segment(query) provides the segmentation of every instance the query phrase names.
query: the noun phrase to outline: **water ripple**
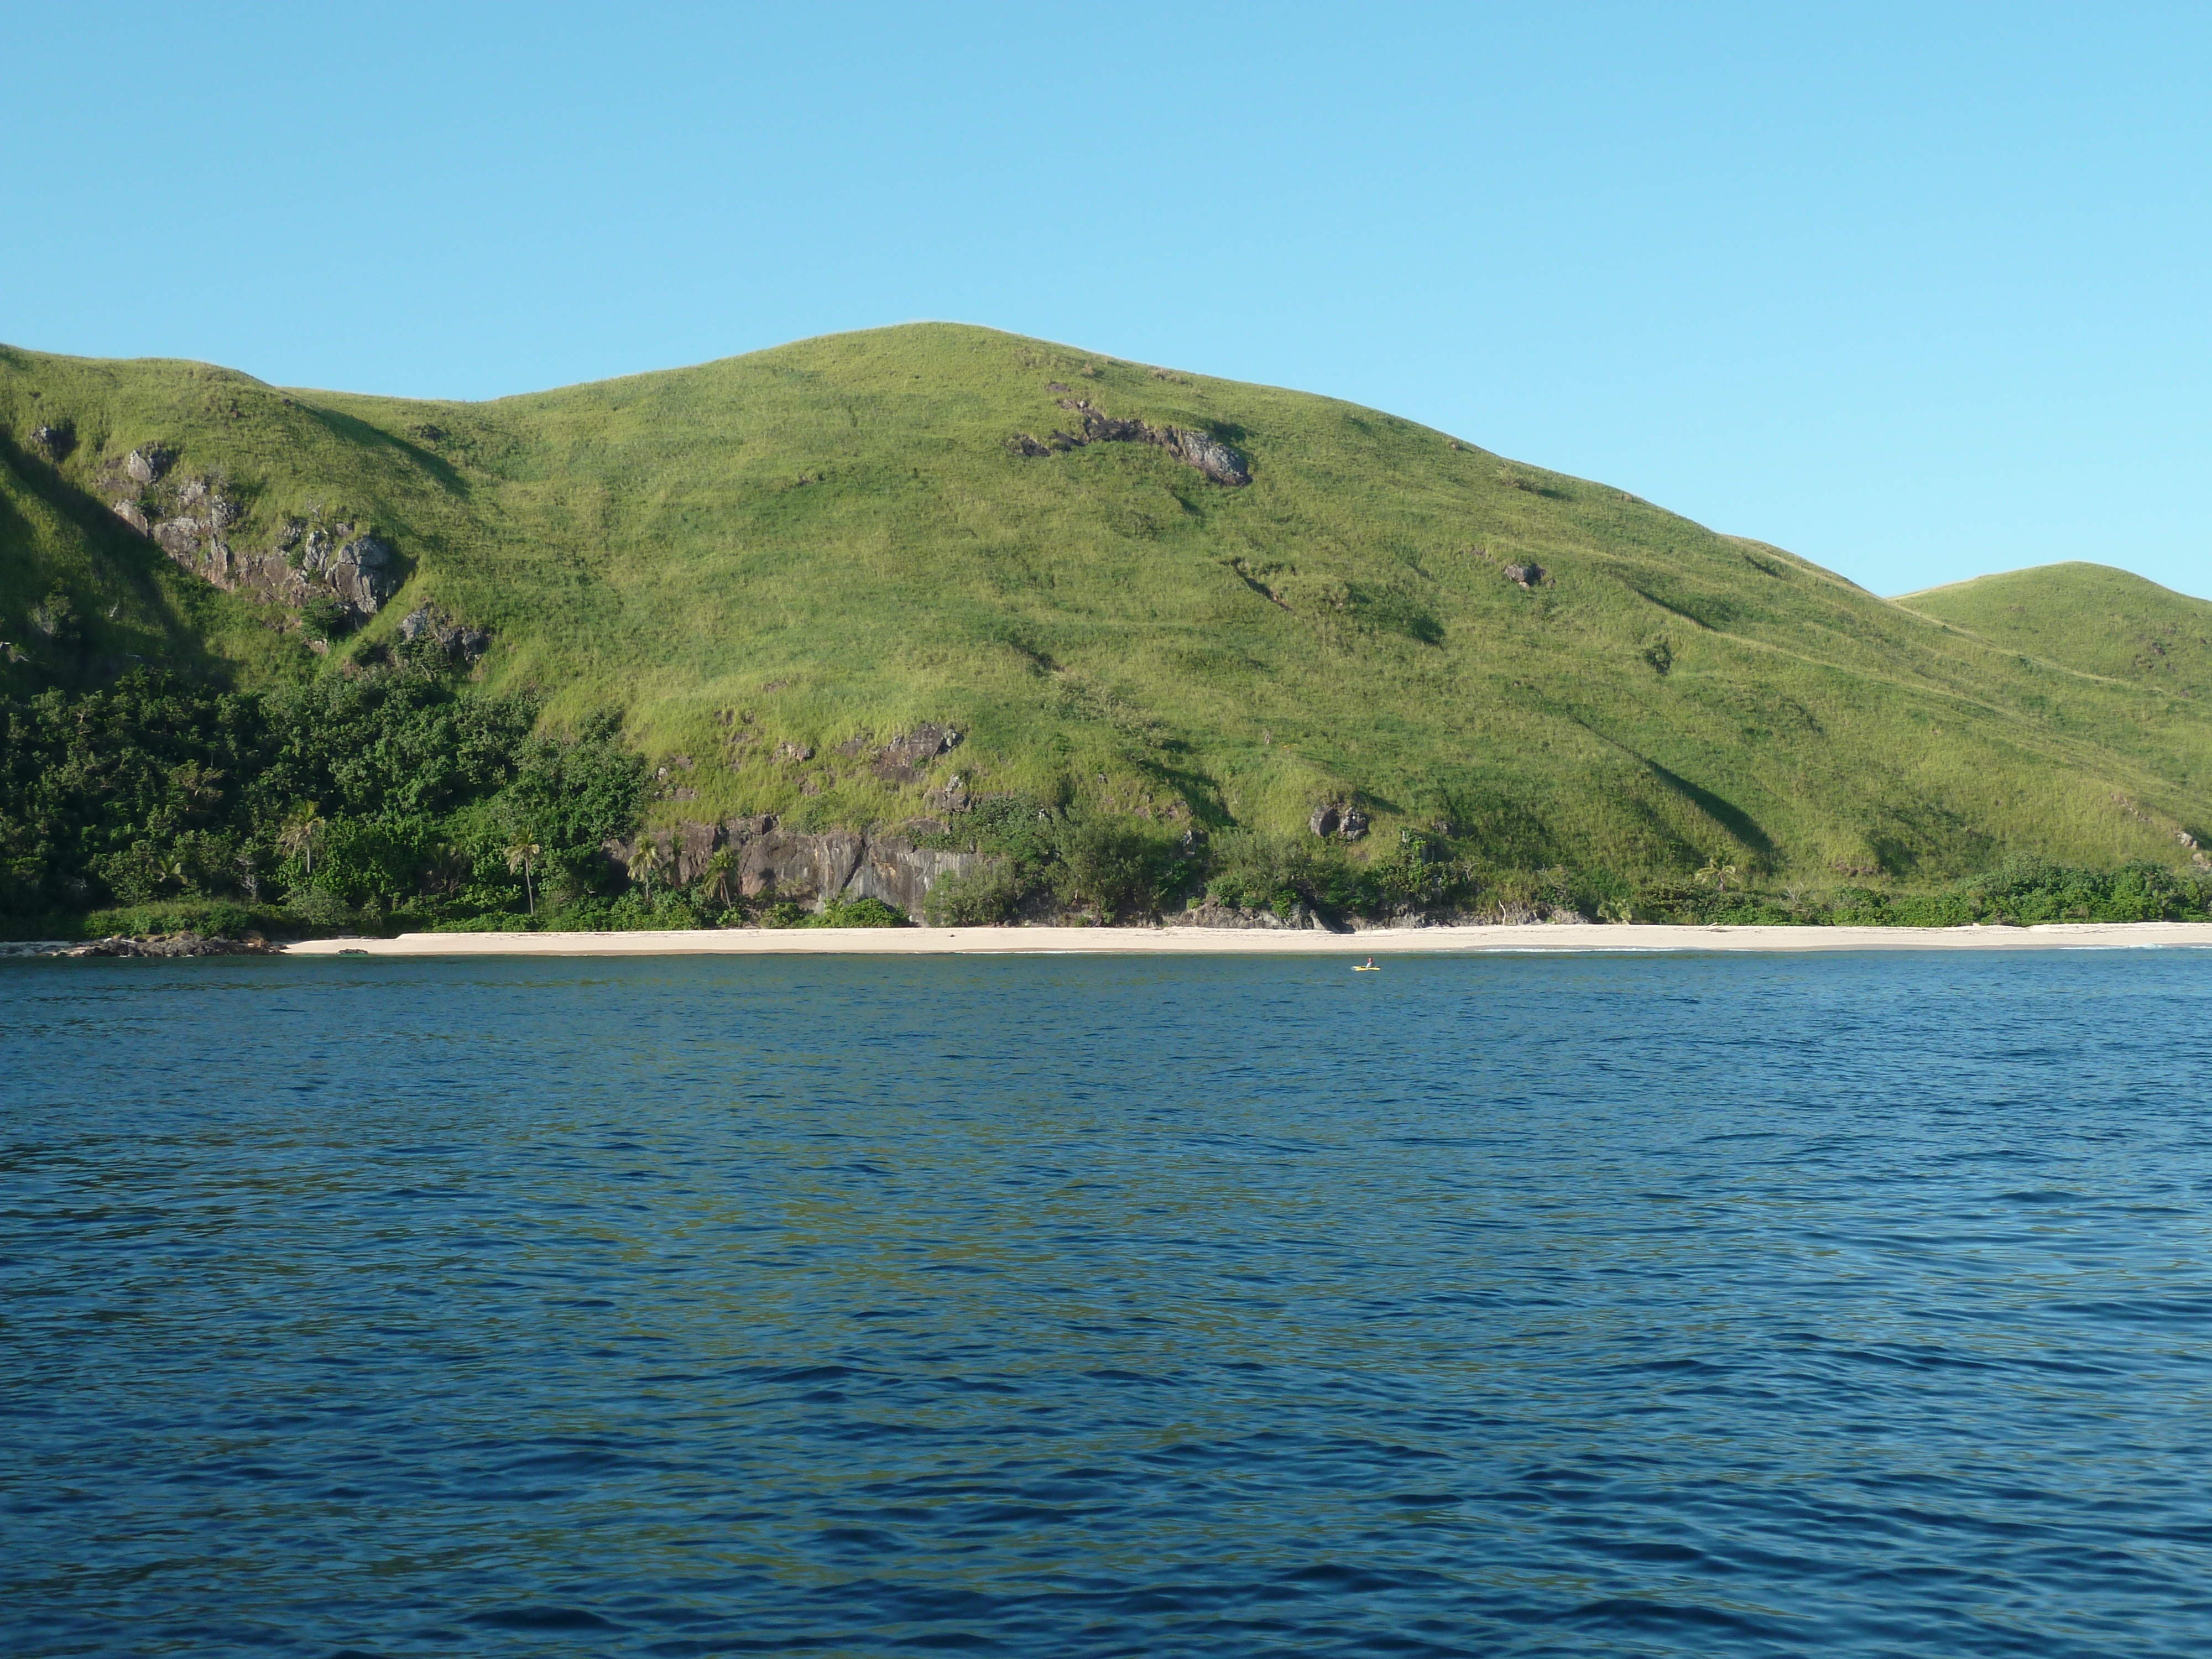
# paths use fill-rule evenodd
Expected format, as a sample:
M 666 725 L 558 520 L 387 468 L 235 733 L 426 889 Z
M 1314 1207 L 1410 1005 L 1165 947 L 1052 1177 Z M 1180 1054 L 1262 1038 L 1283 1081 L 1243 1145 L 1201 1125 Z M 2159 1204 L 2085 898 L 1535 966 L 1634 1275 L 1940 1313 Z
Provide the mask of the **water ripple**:
M 534 1654 L 2182 1655 L 2212 1646 L 2212 958 L 2131 952 L 1948 959 L 1581 958 L 1401 962 L 1352 1001 L 1339 963 L 1231 960 L 0 963 L 0 1626 L 9 1653 Z

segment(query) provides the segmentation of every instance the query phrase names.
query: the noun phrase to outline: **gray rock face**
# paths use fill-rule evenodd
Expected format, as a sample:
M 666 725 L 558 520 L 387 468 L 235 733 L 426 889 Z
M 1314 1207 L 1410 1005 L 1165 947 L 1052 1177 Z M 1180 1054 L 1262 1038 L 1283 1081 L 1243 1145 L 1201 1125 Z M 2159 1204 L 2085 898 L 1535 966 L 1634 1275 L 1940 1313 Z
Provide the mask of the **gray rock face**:
M 872 897 L 896 907 L 916 921 L 921 918 L 927 894 L 938 882 L 951 875 L 964 875 L 981 866 L 985 860 L 975 854 L 917 848 L 902 835 L 886 834 L 869 837 L 841 896 L 848 901 Z
M 374 615 L 398 586 L 392 548 L 375 538 L 361 538 L 348 543 L 330 558 L 325 577 L 332 592 L 353 611 L 364 617 Z
M 1510 580 L 1526 588 L 1531 588 L 1543 583 L 1547 574 L 1541 566 L 1532 563 L 1525 564 L 1516 563 L 1504 566 L 1503 574 Z
M 42 424 L 32 429 L 30 437 L 33 447 L 43 459 L 51 463 L 57 463 L 66 458 L 75 447 L 75 431 L 72 425 L 65 422 L 59 424 Z
M 679 881 L 689 885 L 704 877 L 708 862 L 720 839 L 720 830 L 714 823 L 687 821 L 678 825 L 671 836 L 671 860 Z
M 858 868 L 866 850 L 866 838 L 857 832 L 836 830 L 811 834 L 775 829 L 744 845 L 740 869 L 740 887 L 745 896 L 811 900 L 818 910 L 829 898 L 841 895 Z
M 155 526 L 152 532 L 155 542 L 173 557 L 187 557 L 198 554 L 202 538 L 207 534 L 209 527 L 204 520 L 187 516 L 167 520 Z
M 941 879 L 975 869 L 986 861 L 975 854 L 915 848 L 910 836 L 941 828 L 927 819 L 872 835 L 841 830 L 811 833 L 785 830 L 771 814 L 714 823 L 687 821 L 648 833 L 662 850 L 671 877 L 688 887 L 705 877 L 708 861 L 725 847 L 739 852 L 736 888 L 747 897 L 793 900 L 820 911 L 830 898 L 876 898 L 919 919 L 928 891 Z M 618 867 L 625 866 L 635 843 L 616 841 L 604 849 Z
M 150 534 L 150 527 L 144 514 L 134 501 L 119 500 L 112 503 L 112 509 L 117 517 L 143 536 Z
M 1341 821 L 1340 810 L 1334 805 L 1324 804 L 1315 808 L 1309 819 L 1310 831 L 1316 836 L 1326 837 L 1335 834 Z
M 132 479 L 143 484 L 150 484 L 159 480 L 167 470 L 173 458 L 171 452 L 161 446 L 148 446 L 130 453 L 125 462 L 125 470 Z

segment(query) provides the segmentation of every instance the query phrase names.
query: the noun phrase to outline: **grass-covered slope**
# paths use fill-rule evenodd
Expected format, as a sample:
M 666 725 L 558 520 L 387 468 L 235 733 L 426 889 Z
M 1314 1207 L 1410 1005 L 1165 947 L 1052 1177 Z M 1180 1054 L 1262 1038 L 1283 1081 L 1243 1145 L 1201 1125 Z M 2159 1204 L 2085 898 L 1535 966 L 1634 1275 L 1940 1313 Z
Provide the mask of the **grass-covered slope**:
M 301 641 L 281 637 L 240 601 L 185 573 L 97 502 L 65 482 L 38 457 L 7 442 L 15 434 L 0 431 L 0 696 L 47 684 L 105 681 L 136 665 L 170 668 L 197 676 L 237 675 L 259 681 L 294 679 L 310 672 L 311 660 Z M 0 381 L 9 355 L 0 348 Z
M 105 518 L 103 482 L 133 447 L 167 444 L 181 472 L 215 475 L 243 510 L 232 544 L 266 549 L 289 517 L 368 526 L 399 550 L 406 586 L 319 671 L 391 646 L 401 617 L 426 602 L 494 635 L 482 672 L 494 688 L 535 688 L 557 726 L 606 703 L 625 709 L 628 732 L 686 793 L 655 809 L 671 818 L 775 811 L 803 825 L 892 820 L 923 811 L 927 786 L 957 770 L 973 795 L 1012 790 L 1164 818 L 1293 830 L 1323 800 L 1360 802 L 1387 843 L 1395 824 L 1449 819 L 1495 862 L 1675 871 L 1715 858 L 1788 878 L 1883 872 L 1923 879 L 1984 867 L 2012 852 L 2088 864 L 2184 858 L 2178 831 L 2212 841 L 2212 708 L 2094 656 L 2029 646 L 1917 599 L 1905 609 L 1776 549 L 1717 534 L 1611 489 L 1524 466 L 1399 419 L 1319 397 L 1154 369 L 977 328 L 922 325 L 820 339 L 697 368 L 469 406 L 278 390 L 197 364 L 95 362 L 0 350 L 0 422 L 9 497 L 44 502 L 57 528 L 0 518 L 0 564 L 40 572 L 0 590 L 8 638 L 51 567 L 78 568 L 91 605 L 138 582 L 146 628 L 189 636 L 250 677 L 302 659 L 295 637 L 224 619 L 193 631 L 158 553 Z M 1210 432 L 1247 459 L 1249 484 L 1219 483 L 1158 445 L 1108 441 L 1036 455 L 1012 440 L 1081 428 L 1077 398 L 1110 417 Z M 851 745 L 927 720 L 951 724 L 966 739 L 923 783 L 887 783 Z M 35 459 L 27 434 L 67 420 L 76 441 L 56 465 Z
M 2212 603 L 2175 592 L 2124 570 L 2085 562 L 2069 562 L 1984 577 L 1905 596 L 1899 605 L 1955 625 L 1995 645 L 2089 675 L 2133 683 L 2173 696 L 2212 702 Z

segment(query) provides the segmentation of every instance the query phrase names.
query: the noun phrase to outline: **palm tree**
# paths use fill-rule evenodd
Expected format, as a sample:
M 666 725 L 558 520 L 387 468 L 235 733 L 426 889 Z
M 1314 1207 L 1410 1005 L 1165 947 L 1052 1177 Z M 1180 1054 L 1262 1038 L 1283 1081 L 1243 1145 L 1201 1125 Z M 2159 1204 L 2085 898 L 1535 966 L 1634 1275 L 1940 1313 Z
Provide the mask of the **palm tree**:
M 532 878 L 534 865 L 542 854 L 541 847 L 524 836 L 519 834 L 505 848 L 507 865 L 511 873 L 518 871 L 525 876 L 528 913 L 534 917 L 534 890 Z
M 647 900 L 650 902 L 653 880 L 664 868 L 666 858 L 658 843 L 647 835 L 641 834 L 637 845 L 628 861 L 627 871 L 630 878 L 643 886 Z
M 726 846 L 714 853 L 704 865 L 703 878 L 708 888 L 726 909 L 732 902 L 732 888 L 742 860 L 737 848 Z
M 1738 876 L 1738 868 L 1733 865 L 1721 866 L 1717 857 L 1710 860 L 1705 866 L 1696 872 L 1696 879 L 1701 883 L 1713 885 L 1718 892 L 1725 893 L 1729 882 Z
M 311 879 L 313 850 L 327 824 L 318 813 L 318 804 L 312 801 L 297 803 L 283 821 L 276 839 L 278 848 L 287 854 L 304 859 L 306 876 Z

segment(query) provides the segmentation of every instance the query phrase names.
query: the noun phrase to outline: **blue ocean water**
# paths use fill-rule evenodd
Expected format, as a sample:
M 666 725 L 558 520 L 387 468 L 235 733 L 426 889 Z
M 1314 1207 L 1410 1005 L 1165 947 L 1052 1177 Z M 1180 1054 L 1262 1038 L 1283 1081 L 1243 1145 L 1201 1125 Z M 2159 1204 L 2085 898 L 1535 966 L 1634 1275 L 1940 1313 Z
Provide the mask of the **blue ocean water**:
M 52 962 L 0 963 L 0 1642 L 9 1655 L 143 1654 L 1904 1655 L 2203 1654 L 2212 1634 L 2212 952 L 1405 959 L 1356 977 L 1340 961 L 1215 958 Z

